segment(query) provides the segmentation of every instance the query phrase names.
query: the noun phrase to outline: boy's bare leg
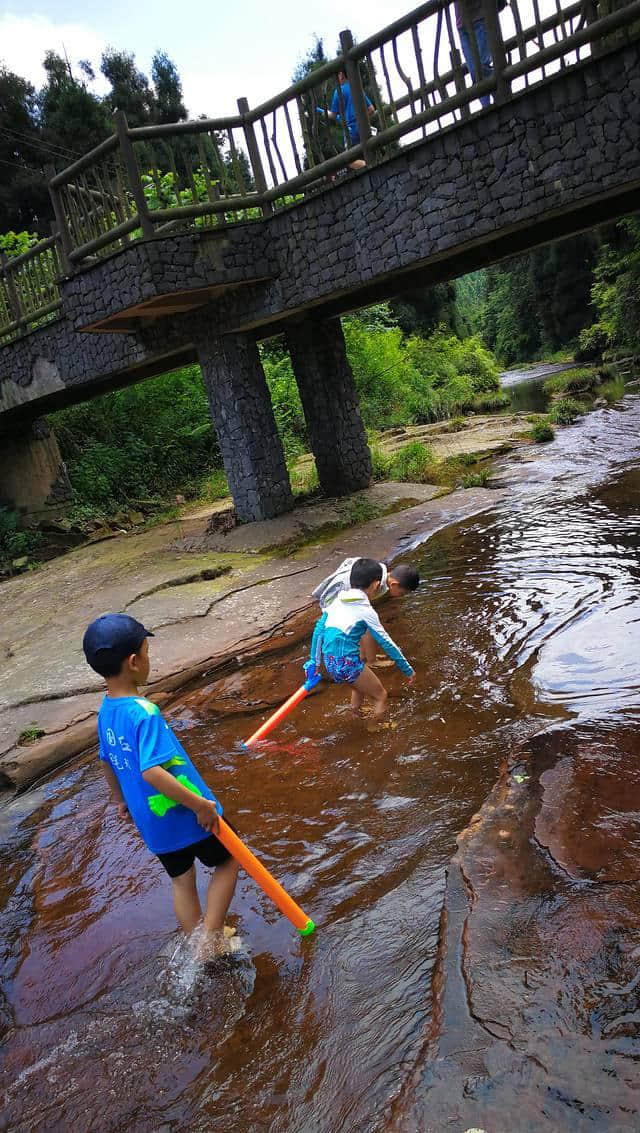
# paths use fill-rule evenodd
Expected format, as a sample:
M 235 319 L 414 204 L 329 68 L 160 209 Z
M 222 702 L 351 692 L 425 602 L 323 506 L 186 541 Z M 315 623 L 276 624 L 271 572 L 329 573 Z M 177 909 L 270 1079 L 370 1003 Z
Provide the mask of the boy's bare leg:
M 353 684 L 353 691 L 373 701 L 373 718 L 376 722 L 381 720 L 385 714 L 387 706 L 387 693 L 377 675 L 366 665 L 361 674 Z
M 196 873 L 194 865 L 187 872 L 172 880 L 173 903 L 176 917 L 182 929 L 186 934 L 190 934 L 195 929 L 202 919 L 202 914 L 196 884 Z
M 204 921 L 205 928 L 209 933 L 222 932 L 226 915 L 234 893 L 239 869 L 239 864 L 231 857 L 226 862 L 215 869 L 209 883 Z
M 364 698 L 363 694 L 353 687 L 352 686 L 351 701 L 351 705 L 350 703 L 351 710 L 354 716 L 359 717 L 363 714 L 361 710 Z

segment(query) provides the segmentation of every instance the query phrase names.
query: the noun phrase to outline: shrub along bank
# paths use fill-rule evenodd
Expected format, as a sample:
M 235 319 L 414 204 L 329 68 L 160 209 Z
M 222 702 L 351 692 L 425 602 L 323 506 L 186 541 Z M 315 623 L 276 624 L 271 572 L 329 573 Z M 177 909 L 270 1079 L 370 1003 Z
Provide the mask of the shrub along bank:
M 221 496 L 225 490 L 220 455 L 198 366 L 192 366 L 59 412 L 51 417 L 76 497 L 76 515 L 108 514 L 146 500 L 166 500 L 178 492 L 189 498 Z M 426 338 L 407 336 L 394 324 L 386 304 L 343 320 L 347 349 L 359 395 L 363 419 L 368 429 L 382 429 L 398 425 L 427 423 L 455 415 L 500 408 L 509 401 L 501 392 L 497 362 L 476 336 L 463 340 L 441 330 Z M 263 347 L 263 361 L 279 431 L 288 461 L 292 462 L 308 448 L 305 420 L 289 356 L 280 340 L 274 340 Z

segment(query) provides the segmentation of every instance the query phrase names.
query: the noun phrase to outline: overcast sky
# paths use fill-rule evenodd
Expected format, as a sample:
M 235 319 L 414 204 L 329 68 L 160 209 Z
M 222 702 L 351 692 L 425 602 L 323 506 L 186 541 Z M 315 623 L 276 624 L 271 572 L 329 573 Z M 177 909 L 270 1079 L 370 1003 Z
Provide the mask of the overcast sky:
M 182 4 L 142 0 L 113 0 L 95 5 L 79 0 L 4 0 L 0 17 L 0 58 L 9 69 L 29 79 L 37 88 L 43 83 L 42 58 L 49 47 L 61 54 L 65 49 L 73 67 L 81 59 L 88 59 L 97 71 L 102 50 L 108 45 L 135 53 L 137 65 L 149 76 L 152 55 L 158 47 L 166 51 L 180 70 L 189 116 L 205 113 L 214 116 L 236 112 L 236 97 L 245 96 L 253 106 L 288 86 L 296 64 L 313 43 L 314 33 L 323 38 L 328 56 L 335 55 L 339 32 L 347 25 L 360 40 L 415 7 L 415 0 L 350 0 L 348 6 L 335 0 L 266 0 L 244 0 L 218 7 L 215 0 L 190 0 Z M 99 94 L 105 89 L 101 76 L 94 88 Z

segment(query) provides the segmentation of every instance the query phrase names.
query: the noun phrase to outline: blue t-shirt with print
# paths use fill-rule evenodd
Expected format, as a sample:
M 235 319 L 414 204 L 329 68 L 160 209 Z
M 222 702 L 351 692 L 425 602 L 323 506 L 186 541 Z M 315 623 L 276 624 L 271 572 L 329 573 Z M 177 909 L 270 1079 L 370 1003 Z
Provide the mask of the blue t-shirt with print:
M 353 135 L 358 133 L 357 120 L 349 83 L 345 82 L 340 85 L 344 107 L 344 116 L 353 140 Z M 342 110 L 338 90 L 334 92 L 330 111 L 340 119 Z M 365 94 L 365 100 L 368 107 L 372 105 L 371 100 Z
M 158 707 L 142 697 L 112 698 L 105 696 L 98 715 L 98 731 L 101 759 L 109 763 L 116 775 L 131 816 L 149 849 L 156 854 L 178 850 L 209 837 L 190 809 L 169 800 L 143 779 L 142 772 L 157 766 L 162 767 L 195 793 L 215 802 L 220 815 L 222 808 L 195 768 L 188 755 L 165 721 Z

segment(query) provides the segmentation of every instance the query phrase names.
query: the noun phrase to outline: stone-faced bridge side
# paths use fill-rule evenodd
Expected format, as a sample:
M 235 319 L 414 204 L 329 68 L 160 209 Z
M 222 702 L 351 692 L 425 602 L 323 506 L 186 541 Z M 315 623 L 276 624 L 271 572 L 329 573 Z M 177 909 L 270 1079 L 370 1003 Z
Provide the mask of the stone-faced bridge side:
M 221 445 L 243 467 L 230 478 L 242 514 L 249 518 L 283 509 L 291 499 L 260 362 L 250 342 L 280 329 L 288 332 L 314 447 L 332 485 L 357 486 L 368 474 L 363 432 L 355 406 L 352 380 L 338 323 L 317 321 L 416 285 L 439 281 L 633 210 L 640 205 L 640 45 L 635 44 L 574 67 L 453 128 L 407 148 L 388 161 L 258 224 L 162 237 L 134 245 L 63 283 L 64 318 L 0 350 L 0 432 L 19 416 L 26 418 L 105 388 L 165 371 L 177 362 L 200 358 Z M 341 427 L 338 441 L 323 400 L 311 394 L 322 386 L 324 400 L 340 397 L 352 417 L 351 435 Z M 264 504 L 265 478 L 257 472 L 269 452 L 268 478 L 275 477 L 274 498 Z M 323 334 L 327 347 L 306 367 L 304 343 L 316 348 Z M 346 444 L 350 451 L 347 468 L 339 448 Z

